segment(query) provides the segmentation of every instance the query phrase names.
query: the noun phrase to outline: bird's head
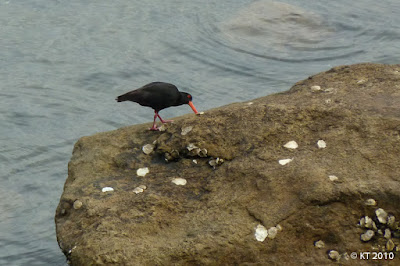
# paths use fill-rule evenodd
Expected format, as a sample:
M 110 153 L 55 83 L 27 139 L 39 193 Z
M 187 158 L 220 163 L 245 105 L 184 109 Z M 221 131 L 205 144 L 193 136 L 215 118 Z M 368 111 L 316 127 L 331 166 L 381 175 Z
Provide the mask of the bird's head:
M 189 93 L 181 92 L 182 100 L 182 104 L 188 104 L 194 112 L 196 115 L 198 112 L 192 102 L 192 97 Z

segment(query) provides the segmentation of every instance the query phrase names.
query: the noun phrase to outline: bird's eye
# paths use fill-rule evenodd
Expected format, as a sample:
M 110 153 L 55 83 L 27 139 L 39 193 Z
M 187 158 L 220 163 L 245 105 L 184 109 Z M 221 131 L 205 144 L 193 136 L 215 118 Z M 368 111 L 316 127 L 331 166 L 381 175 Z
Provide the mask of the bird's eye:
M 187 96 L 190 100 L 192 98 L 190 94 L 187 95 Z

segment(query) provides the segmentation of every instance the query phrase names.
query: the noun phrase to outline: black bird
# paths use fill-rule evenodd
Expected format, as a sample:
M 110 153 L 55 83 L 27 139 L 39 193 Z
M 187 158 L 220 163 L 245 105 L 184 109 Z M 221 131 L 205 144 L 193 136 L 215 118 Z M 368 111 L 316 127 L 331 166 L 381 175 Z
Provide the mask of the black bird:
M 152 82 L 142 87 L 119 96 L 115 99 L 119 102 L 128 101 L 132 101 L 138 103 L 143 106 L 147 106 L 153 108 L 155 113 L 154 117 L 153 126 L 149 130 L 159 130 L 156 126 L 156 118 L 158 117 L 162 123 L 172 122 L 172 120 L 163 120 L 158 113 L 161 110 L 173 106 L 177 106 L 185 104 L 188 104 L 196 114 L 198 113 L 192 102 L 192 96 L 185 92 L 180 92 L 175 85 L 169 83 L 159 82 Z

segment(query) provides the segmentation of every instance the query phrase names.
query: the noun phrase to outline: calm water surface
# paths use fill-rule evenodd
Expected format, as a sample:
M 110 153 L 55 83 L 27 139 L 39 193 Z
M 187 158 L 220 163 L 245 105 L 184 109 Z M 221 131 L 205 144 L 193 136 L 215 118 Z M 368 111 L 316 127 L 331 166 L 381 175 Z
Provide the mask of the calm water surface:
M 12 0 L 0 0 L 0 257 L 0 265 L 65 265 L 65 259 L 58 247 L 55 234 L 54 215 L 67 175 L 67 166 L 73 146 L 79 137 L 138 123 L 151 122 L 153 110 L 133 104 L 117 104 L 113 99 L 118 95 L 152 81 L 168 81 L 193 94 L 197 109 L 204 110 L 234 102 L 248 100 L 288 89 L 295 82 L 336 65 L 363 62 L 400 63 L 400 4 L 398 0 L 376 1 L 312 1 L 258 2 L 248 0 L 228 1 L 191 1 L 155 0 L 151 1 L 123 0 L 110 1 Z M 182 106 L 162 111 L 163 117 L 167 118 L 192 112 L 189 107 Z

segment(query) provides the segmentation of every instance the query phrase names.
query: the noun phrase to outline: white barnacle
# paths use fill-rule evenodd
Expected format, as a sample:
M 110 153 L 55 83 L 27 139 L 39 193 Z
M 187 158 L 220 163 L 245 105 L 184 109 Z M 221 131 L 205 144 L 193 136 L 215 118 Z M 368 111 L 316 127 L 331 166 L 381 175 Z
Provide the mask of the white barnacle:
M 137 187 L 132 191 L 137 194 L 138 194 L 143 192 L 147 187 L 145 185 L 141 185 Z
M 297 149 L 298 147 L 298 145 L 296 141 L 293 140 L 288 142 L 284 145 L 285 148 L 292 149 Z
M 289 163 L 294 159 L 292 158 L 293 159 L 288 158 L 290 159 L 282 159 L 278 161 L 280 163 L 278 164 L 285 165 Z
M 176 185 L 182 185 L 182 186 L 187 184 L 187 180 L 183 178 L 175 178 L 170 181 Z
M 328 177 L 330 181 L 334 182 L 339 180 L 339 178 L 337 176 L 333 175 L 329 175 Z
M 375 206 L 376 204 L 376 200 L 371 198 L 369 200 L 368 198 L 365 202 L 365 205 L 370 206 Z
M 154 149 L 154 145 L 152 144 L 147 144 L 142 147 L 142 151 L 147 155 L 151 153 Z
M 367 230 L 363 235 L 362 233 L 360 237 L 363 242 L 367 242 L 372 239 L 372 238 L 375 234 L 373 230 Z
M 255 229 L 255 237 L 257 241 L 263 242 L 266 238 L 268 235 L 268 231 L 263 225 L 259 224 Z
M 321 87 L 317 85 L 313 85 L 315 86 L 311 86 L 311 90 L 314 91 L 321 91 Z
M 325 148 L 326 148 L 326 142 L 323 140 L 318 140 L 317 144 L 318 148 L 322 149 Z
M 102 190 L 102 192 L 111 192 L 115 190 L 111 187 L 103 187 Z
M 376 216 L 378 219 L 380 223 L 385 224 L 387 223 L 387 219 L 388 215 L 386 211 L 381 208 L 380 208 L 375 211 Z
M 277 227 L 272 227 L 268 229 L 268 238 L 273 239 L 275 238 L 278 232 L 278 231 Z
M 321 240 L 319 240 L 315 242 L 314 245 L 316 248 L 321 249 L 325 247 L 325 243 Z
M 188 151 L 191 151 L 195 149 L 198 149 L 198 147 L 192 143 L 189 143 L 187 147 L 186 147 Z
M 137 175 L 143 177 L 148 173 L 149 173 L 149 169 L 146 167 L 142 168 L 137 169 Z
M 185 135 L 189 133 L 193 128 L 193 126 L 188 126 L 183 128 L 182 127 L 181 135 Z

